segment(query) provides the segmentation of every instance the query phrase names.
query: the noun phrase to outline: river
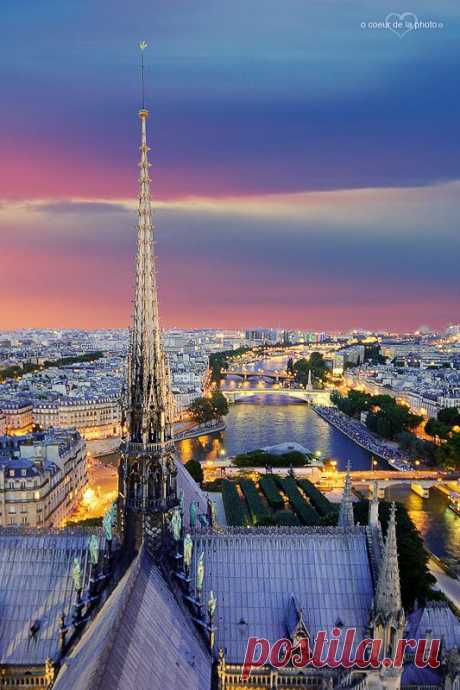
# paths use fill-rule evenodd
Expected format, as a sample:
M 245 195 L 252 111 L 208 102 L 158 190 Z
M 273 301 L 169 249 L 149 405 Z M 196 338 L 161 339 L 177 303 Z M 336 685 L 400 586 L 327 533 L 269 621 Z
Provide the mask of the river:
M 225 386 L 233 387 L 241 385 L 254 389 L 255 397 L 246 402 L 232 405 L 226 419 L 226 428 L 225 432 L 195 439 L 185 440 L 177 444 L 181 459 L 185 462 L 193 457 L 200 460 L 215 459 L 223 453 L 231 456 L 241 452 L 289 441 L 296 441 L 314 452 L 319 451 L 323 457 L 336 459 L 339 468 L 345 468 L 347 461 L 351 461 L 353 469 L 371 469 L 371 458 L 369 453 L 357 445 L 317 415 L 311 407 L 283 396 L 273 398 L 256 393 L 261 384 L 253 381 L 242 383 L 240 379 L 230 377 Z M 387 491 L 387 497 L 402 502 L 406 507 L 412 520 L 424 539 L 428 549 L 438 556 L 451 560 L 457 560 L 460 553 L 460 518 L 449 509 L 444 495 L 435 490 L 431 490 L 429 499 L 423 499 L 406 487 L 395 487 Z M 286 362 L 286 358 L 276 357 L 253 365 L 253 369 L 280 369 Z

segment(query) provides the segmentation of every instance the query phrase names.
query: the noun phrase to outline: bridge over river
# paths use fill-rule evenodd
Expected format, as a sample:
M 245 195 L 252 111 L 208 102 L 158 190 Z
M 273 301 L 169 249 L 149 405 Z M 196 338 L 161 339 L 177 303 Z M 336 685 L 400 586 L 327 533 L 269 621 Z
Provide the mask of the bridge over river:
M 429 489 L 435 486 L 442 486 L 447 488 L 451 483 L 457 483 L 460 478 L 460 472 L 453 472 L 421 469 L 408 471 L 388 470 L 352 471 L 351 473 L 352 482 L 354 487 L 363 486 L 367 485 L 372 493 L 376 491 L 379 496 L 383 497 L 385 489 L 397 485 L 409 485 L 414 492 L 423 498 L 429 498 Z M 328 475 L 326 480 L 329 486 L 338 487 L 343 486 L 346 474 L 345 472 L 335 472 Z M 447 489 L 445 493 L 449 493 Z
M 283 381 L 290 381 L 294 380 L 294 376 L 290 373 L 284 370 L 255 369 L 253 370 L 242 367 L 229 367 L 231 368 L 221 370 L 221 374 L 222 380 L 228 376 L 236 376 L 242 378 L 245 382 L 246 380 L 269 379 L 276 382 Z
M 371 470 L 367 471 L 351 471 L 350 474 L 354 488 L 368 488 L 370 496 L 376 494 L 382 499 L 386 489 L 397 485 L 408 485 L 416 493 L 423 498 L 429 498 L 429 489 L 435 486 L 442 486 L 446 487 L 460 479 L 460 472 L 453 472 L 429 470 L 400 471 L 396 470 Z M 265 474 L 273 472 L 285 476 L 293 471 L 295 477 L 309 479 L 321 487 L 329 489 L 342 488 L 346 477 L 346 472 L 334 471 L 325 471 L 323 467 L 317 464 L 303 467 L 297 467 L 293 470 L 286 468 L 246 467 L 242 468 L 232 464 L 232 458 L 211 460 L 204 464 L 205 471 L 213 477 L 238 475 L 242 472 L 252 472 L 260 474 Z
M 239 402 L 262 395 L 268 397 L 277 397 L 281 396 L 298 400 L 309 404 L 321 406 L 326 406 L 330 404 L 330 392 L 327 390 L 310 390 L 299 387 L 258 387 L 254 388 L 220 388 L 221 392 L 226 398 L 229 403 Z

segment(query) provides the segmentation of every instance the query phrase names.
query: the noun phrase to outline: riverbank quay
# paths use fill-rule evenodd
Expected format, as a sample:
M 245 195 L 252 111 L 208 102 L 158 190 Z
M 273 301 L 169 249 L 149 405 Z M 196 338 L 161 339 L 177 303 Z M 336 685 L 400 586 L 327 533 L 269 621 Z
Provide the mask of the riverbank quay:
M 185 439 L 196 438 L 202 436 L 206 436 L 210 434 L 225 431 L 226 425 L 223 418 L 219 418 L 202 424 L 190 424 L 185 426 L 181 423 L 175 425 L 174 434 L 174 441 L 180 441 Z
M 349 417 L 334 407 L 313 406 L 313 409 L 319 416 L 353 441 L 362 448 L 381 459 L 385 461 L 394 468 L 398 470 L 405 471 L 410 470 L 412 466 L 408 457 L 403 454 L 399 448 L 394 444 L 384 441 L 368 430 L 366 426 L 360 421 Z
M 206 423 L 199 424 L 179 422 L 175 423 L 174 441 L 180 441 L 225 431 L 226 427 L 223 417 Z M 107 439 L 86 441 L 89 454 L 94 458 L 107 456 L 111 455 L 119 450 L 122 440 L 120 437 Z
M 454 605 L 459 612 L 460 610 L 460 581 L 457 577 L 453 577 L 448 573 L 442 561 L 438 558 L 431 554 L 428 566 L 431 573 L 436 578 L 436 583 L 435 588 L 442 592 Z

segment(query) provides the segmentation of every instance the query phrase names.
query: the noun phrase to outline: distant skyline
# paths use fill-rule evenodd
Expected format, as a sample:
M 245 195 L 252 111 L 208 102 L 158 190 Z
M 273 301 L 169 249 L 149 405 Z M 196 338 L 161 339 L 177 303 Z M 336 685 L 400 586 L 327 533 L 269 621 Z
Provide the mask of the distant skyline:
M 146 101 L 150 110 L 149 127 L 162 326 L 168 328 L 263 326 L 338 331 L 360 327 L 372 330 L 413 331 L 424 323 L 437 330 L 460 321 L 460 140 L 458 133 L 460 98 L 457 86 L 460 10 L 447 0 L 417 2 L 418 19 L 443 22 L 443 29 L 412 32 L 400 38 L 388 31 L 362 30 L 361 23 L 384 18 L 393 8 L 382 2 L 323 0 L 253 0 L 249 15 L 246 1 L 172 0 L 121 2 L 3 0 L 2 9 L 0 144 L 2 148 L 0 207 L 0 330 L 30 327 L 108 328 L 129 326 L 134 268 L 140 90 L 138 42 L 146 39 Z

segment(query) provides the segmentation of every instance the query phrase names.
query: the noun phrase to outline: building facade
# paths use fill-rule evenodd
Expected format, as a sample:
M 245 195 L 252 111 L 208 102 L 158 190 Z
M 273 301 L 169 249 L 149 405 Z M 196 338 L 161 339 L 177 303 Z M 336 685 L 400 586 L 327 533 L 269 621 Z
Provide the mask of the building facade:
M 53 402 L 36 402 L 33 408 L 33 417 L 34 423 L 44 430 L 52 428 L 76 428 L 86 440 L 121 436 L 121 409 L 119 396 L 108 396 L 96 398 L 82 399 L 81 398 L 60 400 Z
M 0 401 L 0 413 L 3 413 L 5 428 L 5 433 L 13 435 L 19 435 L 32 431 L 33 425 L 33 406 L 31 402 L 9 401 Z
M 37 433 L 22 437 L 13 437 L 5 436 L 0 438 L 0 526 L 5 527 L 23 527 L 44 528 L 61 526 L 75 506 L 87 482 L 86 447 L 84 441 L 76 431 L 62 431 L 51 433 Z

